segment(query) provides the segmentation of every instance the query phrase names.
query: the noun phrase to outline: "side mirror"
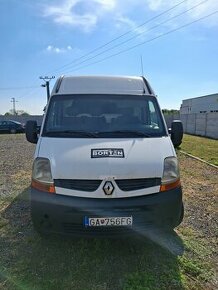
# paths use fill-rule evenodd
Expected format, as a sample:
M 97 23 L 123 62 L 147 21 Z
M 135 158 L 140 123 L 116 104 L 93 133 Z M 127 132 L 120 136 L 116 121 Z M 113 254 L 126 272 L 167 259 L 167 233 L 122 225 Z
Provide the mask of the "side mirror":
M 38 130 L 39 132 L 38 128 L 37 123 L 38 122 L 30 120 L 32 121 L 27 121 L 25 129 L 26 135 L 26 139 L 31 143 L 32 143 L 36 144 L 38 140 Z
M 178 147 L 182 142 L 183 134 L 183 126 L 181 121 L 179 120 L 174 120 L 171 125 L 171 139 L 174 146 L 174 147 Z

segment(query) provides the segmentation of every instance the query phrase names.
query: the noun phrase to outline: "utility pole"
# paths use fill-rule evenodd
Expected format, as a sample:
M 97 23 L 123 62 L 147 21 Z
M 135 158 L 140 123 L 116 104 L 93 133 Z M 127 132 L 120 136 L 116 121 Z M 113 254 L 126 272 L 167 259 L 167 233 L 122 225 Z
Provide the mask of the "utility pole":
M 16 115 L 16 112 L 15 103 L 19 101 L 16 101 L 14 97 L 12 98 L 11 99 L 12 105 L 12 109 L 13 115 Z
M 41 75 L 39 78 L 45 81 L 45 84 L 40 85 L 43 87 L 46 87 L 47 93 L 47 102 L 49 100 L 50 96 L 50 91 L 49 84 L 52 78 L 53 79 L 56 77 L 54 76 L 50 77 L 46 76 L 42 77 Z

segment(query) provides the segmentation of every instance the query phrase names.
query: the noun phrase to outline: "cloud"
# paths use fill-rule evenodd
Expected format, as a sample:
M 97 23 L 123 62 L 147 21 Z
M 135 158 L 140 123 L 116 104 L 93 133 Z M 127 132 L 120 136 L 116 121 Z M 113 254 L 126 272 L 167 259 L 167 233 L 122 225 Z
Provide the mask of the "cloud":
M 61 53 L 65 53 L 72 50 L 72 48 L 69 44 L 66 48 L 62 48 L 56 47 L 52 45 L 48 45 L 46 49 L 47 52 L 57 53 L 57 54 Z
M 205 16 L 203 15 L 207 15 L 216 11 L 218 11 L 218 1 L 216 0 L 210 0 L 206 2 L 199 6 L 190 13 L 189 14 L 190 17 L 194 19 L 195 19 Z M 213 16 L 215 17 L 208 18 L 206 22 L 204 23 L 207 25 L 214 25 L 214 26 L 218 25 L 218 14 L 217 14 Z M 191 1 L 188 1 L 187 6 L 189 8 L 193 5 L 199 3 L 199 1 L 195 0 Z M 194 2 L 194 4 L 191 3 Z
M 69 25 L 73 27 L 78 27 L 87 32 L 93 29 L 96 25 L 100 18 L 104 15 L 114 10 L 116 6 L 117 0 L 88 0 L 90 1 L 84 0 L 63 0 L 62 4 L 47 6 L 45 6 L 44 11 L 44 17 L 50 17 L 56 23 L 63 25 Z
M 44 6 L 43 12 L 43 16 L 48 18 L 58 25 L 67 25 L 74 28 L 78 28 L 85 32 L 89 32 L 93 30 L 103 21 L 107 20 L 118 28 L 124 27 L 123 28 L 129 27 L 131 29 L 135 29 L 137 25 L 136 24 L 138 20 L 134 19 L 129 15 L 136 15 L 137 11 L 146 11 L 145 15 L 150 15 L 149 14 L 154 15 L 162 12 L 174 6 L 180 2 L 179 0 L 175 2 L 175 0 L 96 0 L 62 0 L 64 1 L 55 2 L 58 4 L 51 4 Z M 180 24 L 186 20 L 195 20 L 206 15 L 218 10 L 218 0 L 208 0 L 181 17 L 181 21 L 177 18 L 171 25 Z M 169 12 L 168 17 L 175 15 L 192 7 L 204 1 L 202 0 L 188 0 Z M 207 25 L 218 25 L 218 17 L 209 17 L 204 24 Z M 136 29 L 135 33 L 143 32 L 141 27 L 140 29 Z M 167 15 L 164 16 L 166 19 Z
M 115 9 L 117 4 L 117 0 L 97 0 L 93 1 L 101 5 L 103 9 L 110 11 Z
M 189 9 L 192 7 L 196 5 L 196 7 L 189 12 L 187 13 L 187 17 L 190 21 L 190 19 L 195 20 L 199 18 L 203 17 L 218 10 L 218 1 L 216 0 L 210 0 L 206 1 L 200 0 L 188 0 L 183 3 L 183 4 L 179 5 L 176 9 L 171 12 L 171 14 L 177 14 L 182 11 Z M 148 7 L 151 11 L 155 11 L 157 12 L 163 10 L 168 9 L 176 4 L 174 0 L 146 0 Z M 214 15 L 214 17 L 208 18 L 206 24 L 207 25 L 218 25 L 218 19 L 217 15 Z
M 144 39 L 145 35 L 143 35 L 147 32 L 147 28 L 148 27 L 144 26 L 139 27 L 139 24 L 138 24 L 134 21 L 129 18 L 130 17 L 125 17 L 121 15 L 116 18 L 116 27 L 119 29 L 123 28 L 124 26 L 126 31 L 130 30 L 135 34 L 141 37 L 140 38 L 140 39 Z M 132 37 L 131 35 L 130 37 Z

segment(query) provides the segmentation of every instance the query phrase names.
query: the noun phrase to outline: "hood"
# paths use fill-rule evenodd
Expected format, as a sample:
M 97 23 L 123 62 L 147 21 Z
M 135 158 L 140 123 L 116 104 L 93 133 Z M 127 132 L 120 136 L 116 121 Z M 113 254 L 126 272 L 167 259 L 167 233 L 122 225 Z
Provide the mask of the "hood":
M 79 138 L 52 138 L 46 137 L 40 138 L 38 144 L 37 157 L 44 157 L 50 159 L 51 165 L 52 175 L 54 179 L 105 179 L 109 178 L 124 179 L 144 178 L 155 177 L 162 177 L 163 169 L 163 162 L 166 157 L 176 155 L 169 136 L 166 137 L 150 138 L 101 139 Z M 123 149 L 124 157 L 110 157 L 92 158 L 91 153 L 93 149 Z

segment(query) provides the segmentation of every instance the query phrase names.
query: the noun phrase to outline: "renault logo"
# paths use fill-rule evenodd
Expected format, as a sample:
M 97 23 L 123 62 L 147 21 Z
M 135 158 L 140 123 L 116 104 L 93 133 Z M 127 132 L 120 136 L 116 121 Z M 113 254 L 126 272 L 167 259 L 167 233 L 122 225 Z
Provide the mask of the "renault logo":
M 114 187 L 112 183 L 113 182 L 108 181 L 107 182 L 106 181 L 103 187 L 103 188 L 105 195 L 112 195 L 113 191 L 114 191 Z

